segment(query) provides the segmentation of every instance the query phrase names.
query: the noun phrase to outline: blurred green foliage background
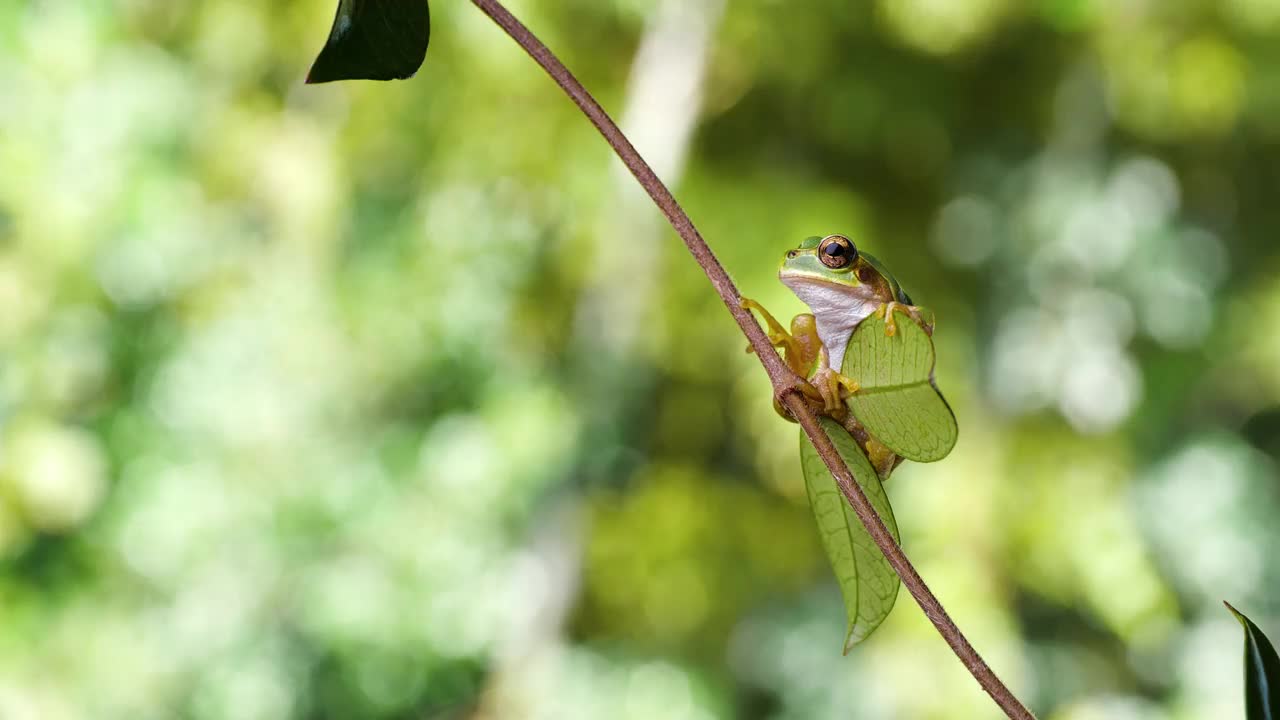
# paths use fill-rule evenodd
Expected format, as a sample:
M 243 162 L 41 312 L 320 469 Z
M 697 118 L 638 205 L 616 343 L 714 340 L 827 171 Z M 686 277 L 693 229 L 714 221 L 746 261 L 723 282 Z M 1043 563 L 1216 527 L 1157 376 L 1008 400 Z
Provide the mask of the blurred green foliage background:
M 794 427 L 773 415 L 766 378 L 696 266 L 586 121 L 526 56 L 468 3 L 436 1 L 428 62 L 412 82 L 303 86 L 306 69 L 329 31 L 333 0 L 26 0 L 0 4 L 0 718 L 286 718 L 669 719 L 982 718 L 998 714 L 904 592 L 885 627 L 842 658 L 843 612 L 805 503 Z M 942 464 L 902 466 L 888 485 L 908 553 L 981 652 L 1043 719 L 1145 720 L 1242 717 L 1239 628 L 1218 602 L 1227 598 L 1273 633 L 1280 628 L 1280 242 L 1280 4 L 1272 0 L 1177 1 L 1013 0 L 647 0 L 523 2 L 510 5 L 577 71 L 668 181 L 744 291 L 786 317 L 802 308 L 773 277 L 782 253 L 806 235 L 842 231 L 881 258 L 938 318 L 939 382 L 960 417 L 960 445 Z

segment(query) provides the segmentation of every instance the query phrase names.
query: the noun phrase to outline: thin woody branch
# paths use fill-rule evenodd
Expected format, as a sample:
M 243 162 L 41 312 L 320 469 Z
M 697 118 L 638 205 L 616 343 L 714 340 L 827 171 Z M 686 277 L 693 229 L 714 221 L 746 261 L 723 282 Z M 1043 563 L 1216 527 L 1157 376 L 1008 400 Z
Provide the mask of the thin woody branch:
M 752 315 L 739 304 L 741 299 L 736 287 L 677 201 L 609 116 L 555 55 L 497 0 L 472 0 L 473 4 L 491 18 L 549 74 L 595 126 L 672 225 L 707 276 L 763 364 L 779 400 L 797 420 L 834 477 L 844 496 L 918 604 L 971 674 L 1008 717 L 1017 720 L 1035 720 L 1033 716 L 982 659 L 955 624 L 884 526 L 817 420 L 815 414 L 797 388 L 799 379 L 783 362 Z

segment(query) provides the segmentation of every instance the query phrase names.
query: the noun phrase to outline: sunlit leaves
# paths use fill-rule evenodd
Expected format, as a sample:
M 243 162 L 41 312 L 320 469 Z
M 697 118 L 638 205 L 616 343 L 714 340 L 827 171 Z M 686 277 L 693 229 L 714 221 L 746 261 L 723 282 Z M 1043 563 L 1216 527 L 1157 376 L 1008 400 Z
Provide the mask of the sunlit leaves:
M 1275 720 L 1280 717 L 1280 657 L 1264 633 L 1254 623 L 1228 603 L 1223 603 L 1242 625 L 1245 633 L 1244 665 L 1245 673 L 1246 720 Z
M 931 337 L 904 313 L 895 313 L 896 334 L 888 336 L 883 315 L 874 315 L 865 319 L 854 332 L 845 354 L 843 372 L 860 383 L 861 389 L 848 398 L 848 408 L 873 437 L 903 457 L 920 462 L 932 462 L 944 458 L 954 446 L 959 433 L 954 414 L 932 381 L 935 356 Z
M 307 77 L 308 84 L 353 79 L 389 80 L 410 78 L 423 63 L 429 40 L 430 26 L 427 0 L 340 0 L 329 38 L 314 63 Z
M 870 635 L 889 613 L 895 601 L 900 583 L 898 577 L 846 500 L 825 464 L 802 431 L 800 437 L 801 462 L 811 505 L 823 544 L 841 589 L 848 618 L 848 628 L 844 648 L 845 652 Z M 898 540 L 898 531 L 891 507 L 877 474 L 855 441 L 839 423 L 825 417 L 818 420 L 893 538 Z

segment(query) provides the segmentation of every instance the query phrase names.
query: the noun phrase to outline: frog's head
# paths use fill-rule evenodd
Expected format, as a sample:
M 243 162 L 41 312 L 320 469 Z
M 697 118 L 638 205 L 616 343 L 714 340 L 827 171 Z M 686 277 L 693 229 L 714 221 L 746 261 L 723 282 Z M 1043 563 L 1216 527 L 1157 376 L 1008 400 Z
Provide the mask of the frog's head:
M 836 315 L 859 320 L 880 304 L 893 300 L 902 300 L 896 283 L 875 258 L 860 252 L 848 237 L 836 234 L 806 238 L 798 247 L 787 252 L 779 272 L 779 279 L 804 302 L 818 318 L 820 324 L 831 321 Z
M 835 234 L 822 237 L 814 236 L 807 238 L 797 247 L 787 252 L 783 260 L 779 273 L 780 280 L 799 295 L 801 287 L 824 286 L 846 290 L 884 282 L 882 274 L 874 265 L 861 255 L 853 242 L 843 235 Z M 866 288 L 872 294 L 881 288 Z
M 779 279 L 807 305 L 814 316 L 818 333 L 831 358 L 831 366 L 838 370 L 853 328 L 882 304 L 895 300 L 910 304 L 910 300 L 880 263 L 872 256 L 859 252 L 849 237 L 834 234 L 823 237 L 809 237 L 785 255 L 779 273 Z

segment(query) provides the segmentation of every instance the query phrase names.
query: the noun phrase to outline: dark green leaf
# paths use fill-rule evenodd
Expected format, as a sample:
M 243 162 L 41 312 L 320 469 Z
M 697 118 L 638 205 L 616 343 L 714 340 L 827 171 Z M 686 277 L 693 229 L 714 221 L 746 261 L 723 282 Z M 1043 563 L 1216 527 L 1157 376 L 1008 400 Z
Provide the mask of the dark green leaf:
M 427 0 L 340 0 L 329 38 L 309 72 L 306 82 L 315 83 L 352 79 L 389 80 L 410 78 L 422 64 L 428 45 L 430 26 Z
M 1280 720 L 1280 657 L 1266 636 L 1254 623 L 1228 603 L 1223 603 L 1243 626 L 1245 633 L 1245 649 L 1244 653 L 1246 714 L 1247 720 Z
M 891 611 L 901 582 L 848 503 L 825 464 L 805 435 L 800 433 L 800 449 L 802 468 L 811 505 L 823 544 L 839 584 L 846 608 L 848 627 L 844 647 L 844 653 L 870 635 Z M 857 443 L 839 423 L 823 416 L 819 421 L 877 513 L 896 541 L 899 537 L 892 509 L 876 472 Z
M 903 312 L 895 315 L 896 334 L 887 336 L 884 317 L 873 315 L 862 321 L 856 329 L 846 350 L 841 373 L 858 381 L 862 388 L 848 398 L 847 403 L 851 412 L 873 437 L 902 457 L 920 462 L 935 462 L 948 455 L 957 440 L 958 430 L 954 414 L 934 384 L 933 375 L 935 356 L 931 337 Z

